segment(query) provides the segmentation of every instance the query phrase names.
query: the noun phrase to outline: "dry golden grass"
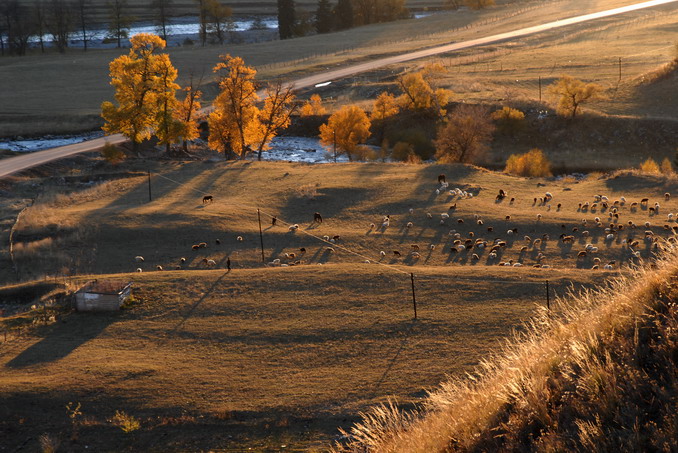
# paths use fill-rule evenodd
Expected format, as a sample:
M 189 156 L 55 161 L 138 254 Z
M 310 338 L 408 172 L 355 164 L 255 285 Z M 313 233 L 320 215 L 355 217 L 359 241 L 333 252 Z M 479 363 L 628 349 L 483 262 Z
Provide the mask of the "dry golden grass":
M 563 14 L 572 15 L 626 5 L 633 1 L 609 0 L 592 3 L 570 0 L 561 2 L 550 2 L 537 8 L 533 3 L 521 3 L 478 11 L 463 11 L 451 12 L 422 19 L 367 26 L 343 32 L 282 41 L 253 44 L 170 49 L 171 57 L 180 74 L 180 83 L 185 83 L 191 74 L 210 80 L 211 70 L 220 54 L 229 53 L 242 56 L 248 64 L 258 66 L 263 79 L 281 76 L 287 78 L 381 55 L 398 53 L 447 42 L 474 38 L 561 18 Z M 88 129 L 96 125 L 101 102 L 113 98 L 108 82 L 108 63 L 121 53 L 118 49 L 89 52 L 70 51 L 65 55 L 40 55 L 0 60 L 0 76 L 5 82 L 0 101 L 5 108 L 0 119 L 0 135 L 47 133 Z M 618 49 L 622 56 L 665 45 L 665 34 L 656 32 L 671 23 L 672 15 L 658 13 L 653 21 L 638 21 L 628 24 L 629 18 L 617 18 L 606 21 L 606 28 L 597 33 L 571 32 L 576 39 L 564 40 L 562 32 L 521 39 L 520 44 L 500 45 L 515 50 L 500 60 L 478 63 L 476 55 L 485 54 L 488 49 L 468 51 L 474 56 L 460 69 L 467 73 L 466 77 L 456 76 L 448 83 L 464 97 L 470 99 L 496 99 L 496 91 L 513 90 L 532 99 L 537 96 L 536 76 L 550 77 L 551 67 L 562 71 L 585 68 L 592 74 L 601 74 L 600 57 L 608 58 L 611 51 Z M 655 53 L 634 57 L 634 64 L 627 63 L 628 75 L 639 75 L 654 63 Z M 593 45 L 601 40 L 613 40 L 615 48 Z M 214 89 L 209 87 L 205 90 L 208 100 L 214 96 Z M 517 79 L 522 82 L 515 85 L 509 82 Z M 586 78 L 576 70 L 575 76 Z M 72 96 L 77 86 L 78 96 Z M 613 64 L 608 72 L 615 72 Z M 526 8 L 521 14 L 512 15 Z
M 471 451 L 671 451 L 678 435 L 678 427 L 675 422 L 676 375 L 675 360 L 677 313 L 675 308 L 678 261 L 673 248 L 664 260 L 659 262 L 654 269 L 641 269 L 629 277 L 615 280 L 607 287 L 559 301 L 559 311 L 555 313 L 544 311 L 527 325 L 525 330 L 508 342 L 501 353 L 485 358 L 476 372 L 464 378 L 452 378 L 432 392 L 419 413 L 404 412 L 392 405 L 381 406 L 368 413 L 362 422 L 350 430 L 350 441 L 338 447 L 336 451 L 354 452 L 363 451 L 396 452 Z

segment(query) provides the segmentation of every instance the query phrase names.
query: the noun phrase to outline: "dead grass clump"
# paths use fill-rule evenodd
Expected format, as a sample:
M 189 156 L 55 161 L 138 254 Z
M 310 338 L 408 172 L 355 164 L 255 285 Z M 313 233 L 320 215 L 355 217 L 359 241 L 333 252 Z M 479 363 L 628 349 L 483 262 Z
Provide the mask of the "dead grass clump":
M 115 415 L 112 417 L 111 422 L 113 425 L 118 427 L 125 433 L 130 433 L 140 429 L 141 425 L 140 421 L 135 417 L 123 411 L 116 411 Z
M 660 174 L 660 168 L 656 161 L 655 162 L 652 158 L 648 158 L 648 159 L 640 164 L 639 169 L 641 173 L 648 174 Z
M 58 450 L 61 443 L 59 437 L 49 433 L 45 433 L 40 436 L 39 441 L 40 445 L 40 449 L 42 453 L 56 453 Z
M 506 345 L 503 352 L 483 362 L 476 373 L 464 379 L 452 379 L 430 394 L 423 409 L 414 413 L 404 413 L 391 406 L 382 406 L 365 415 L 362 422 L 351 429 L 348 443 L 334 447 L 336 452 L 378 451 L 388 452 L 475 451 L 671 451 L 678 435 L 678 425 L 675 418 L 675 402 L 678 391 L 678 372 L 675 365 L 678 325 L 678 288 L 673 287 L 678 278 L 678 258 L 672 257 L 676 250 L 669 250 L 665 258 L 648 267 L 637 270 L 629 277 L 616 279 L 603 289 L 585 291 L 577 296 L 559 300 L 556 310 L 549 312 L 545 309 Z
M 640 78 L 640 84 L 645 84 L 647 85 L 659 82 L 665 80 L 674 75 L 675 75 L 678 70 L 678 58 L 677 58 L 665 64 L 654 70 L 642 75 Z

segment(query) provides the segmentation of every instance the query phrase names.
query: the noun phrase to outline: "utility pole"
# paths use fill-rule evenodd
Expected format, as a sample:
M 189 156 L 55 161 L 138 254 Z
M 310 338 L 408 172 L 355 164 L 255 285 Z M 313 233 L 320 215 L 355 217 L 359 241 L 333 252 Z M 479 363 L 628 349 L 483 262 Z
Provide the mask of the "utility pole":
M 153 201 L 152 200 L 151 183 L 151 174 L 149 169 L 148 171 L 148 184 L 149 202 Z
M 619 70 L 619 82 L 621 82 L 622 76 L 622 59 L 623 58 L 619 57 L 619 64 L 618 62 Z
M 333 130 L 333 145 L 334 159 L 334 163 L 337 163 L 337 159 L 336 142 L 336 130 Z
M 417 308 L 415 291 L 414 280 L 414 276 L 412 272 L 411 274 L 411 281 L 412 295 L 414 314 L 414 318 L 416 321 L 417 317 Z
M 539 102 L 543 101 L 542 100 L 542 86 L 541 77 L 540 75 L 538 79 L 539 93 Z

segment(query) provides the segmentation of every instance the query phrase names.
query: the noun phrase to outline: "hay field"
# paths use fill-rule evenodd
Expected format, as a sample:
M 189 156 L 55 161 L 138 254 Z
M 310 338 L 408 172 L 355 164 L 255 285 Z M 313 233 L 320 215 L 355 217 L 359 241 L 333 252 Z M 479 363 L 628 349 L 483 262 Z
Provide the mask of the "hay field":
M 506 5 L 481 11 L 452 11 L 421 19 L 373 25 L 333 34 L 254 44 L 199 47 L 185 47 L 170 49 L 171 56 L 180 73 L 180 83 L 186 82 L 191 74 L 197 77 L 203 74 L 208 82 L 212 69 L 220 54 L 230 53 L 242 56 L 248 64 L 257 66 L 263 79 L 274 77 L 288 78 L 378 56 L 409 51 L 447 42 L 475 38 L 573 15 L 625 5 L 634 2 L 609 0 L 583 4 L 572 0 L 557 2 Z M 66 55 L 52 54 L 0 59 L 0 75 L 7 83 L 0 96 L 4 108 L 0 118 L 0 136 L 51 133 L 95 129 L 100 125 L 99 112 L 101 102 L 113 97 L 108 82 L 108 63 L 121 53 L 117 49 L 92 52 L 69 51 Z M 632 53 L 668 39 L 666 33 L 655 33 L 648 25 L 646 33 L 648 41 L 645 45 L 621 35 L 621 44 Z M 561 32 L 557 36 L 537 37 L 536 42 L 555 59 L 559 59 Z M 599 65 L 601 54 L 593 54 L 579 65 Z M 606 50 L 601 46 L 591 45 L 600 41 L 601 36 L 596 36 L 596 41 L 581 41 L 581 47 L 594 47 L 602 53 Z M 645 17 L 643 12 L 609 20 L 624 22 L 634 17 Z M 664 13 L 665 22 L 656 27 L 667 27 L 673 15 Z M 206 87 L 207 99 L 214 97 L 214 88 Z M 465 90 L 475 90 L 476 85 L 469 82 Z M 484 53 L 486 49 L 472 50 L 474 55 Z M 497 74 L 498 86 L 502 80 L 511 80 Z M 531 55 L 531 47 L 527 47 L 522 54 Z M 398 73 L 401 67 L 389 69 Z M 659 7 L 658 11 L 672 11 Z M 360 78 L 351 82 L 365 82 Z

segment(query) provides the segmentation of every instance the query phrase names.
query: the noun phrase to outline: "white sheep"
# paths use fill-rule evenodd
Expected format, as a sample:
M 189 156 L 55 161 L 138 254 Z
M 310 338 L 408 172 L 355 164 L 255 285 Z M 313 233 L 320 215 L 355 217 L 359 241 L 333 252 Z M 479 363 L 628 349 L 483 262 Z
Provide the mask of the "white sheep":
M 242 236 L 237 236 L 236 239 L 238 242 L 242 242 L 244 240 Z
M 142 256 L 136 256 L 135 259 L 135 261 L 139 263 L 144 262 L 144 257 Z
M 382 258 L 386 256 L 386 252 L 382 250 L 381 252 L 380 250 L 380 255 Z
M 409 211 L 410 214 L 413 214 L 414 210 L 413 208 L 410 208 Z
M 408 229 L 413 227 L 413 222 L 408 222 L 406 225 L 406 226 Z
M 299 225 L 297 224 L 293 224 L 292 226 L 291 224 L 288 228 L 289 231 L 296 231 L 299 227 Z
M 158 271 L 162 271 L 163 269 L 164 268 L 160 265 L 157 265 L 156 268 Z
M 143 272 L 141 268 L 137 268 L 136 271 L 138 273 L 139 273 Z
M 430 213 L 426 213 L 427 218 L 432 219 L 432 217 L 433 217 L 431 213 L 429 212 Z
M 441 219 L 444 220 L 449 219 L 449 214 L 445 213 L 441 213 Z

